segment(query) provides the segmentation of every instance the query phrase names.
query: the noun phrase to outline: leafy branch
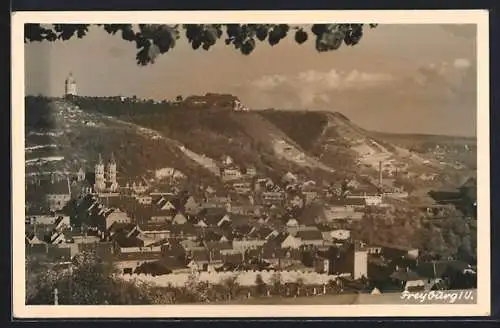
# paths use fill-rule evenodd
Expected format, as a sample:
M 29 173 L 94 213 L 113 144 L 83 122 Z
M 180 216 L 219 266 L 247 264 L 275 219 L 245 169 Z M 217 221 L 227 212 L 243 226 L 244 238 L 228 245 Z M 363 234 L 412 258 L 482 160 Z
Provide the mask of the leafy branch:
M 225 45 L 231 46 L 245 55 L 250 55 L 254 50 L 258 42 L 266 42 L 272 46 L 277 45 L 280 41 L 293 34 L 293 38 L 297 44 L 302 45 L 308 40 L 314 38 L 316 51 L 325 52 L 339 49 L 344 44 L 348 46 L 355 46 L 360 42 L 366 25 L 374 29 L 378 24 L 314 24 L 308 29 L 304 27 L 285 24 L 185 24 L 181 25 L 153 24 L 139 24 L 138 28 L 131 24 L 97 24 L 111 35 L 120 35 L 123 40 L 135 43 L 137 50 L 136 58 L 137 64 L 144 66 L 153 63 L 158 55 L 165 54 L 176 46 L 177 41 L 184 35 L 194 51 L 200 49 L 208 51 L 220 40 L 224 40 Z M 75 37 L 82 38 L 86 36 L 91 25 L 87 24 L 54 24 L 50 25 L 40 24 L 25 24 L 25 43 L 46 41 L 53 42 L 59 40 L 65 41 Z

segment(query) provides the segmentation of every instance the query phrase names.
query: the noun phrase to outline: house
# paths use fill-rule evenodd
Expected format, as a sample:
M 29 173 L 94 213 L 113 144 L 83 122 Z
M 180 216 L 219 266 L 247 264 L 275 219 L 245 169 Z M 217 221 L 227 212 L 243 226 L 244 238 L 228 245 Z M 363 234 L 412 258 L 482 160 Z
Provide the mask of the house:
M 251 177 L 253 177 L 257 175 L 257 172 L 255 167 L 253 166 L 249 166 L 245 168 L 245 175 Z
M 220 172 L 222 180 L 225 182 L 240 179 L 243 175 L 239 167 L 232 165 L 231 165 L 227 167 L 221 168 Z
M 227 242 L 230 240 L 224 234 L 217 232 L 209 230 L 210 231 L 205 231 L 202 233 L 202 237 L 201 237 L 204 242 Z
M 362 199 L 335 199 L 330 201 L 324 208 L 324 215 L 327 222 L 338 220 L 359 220 L 363 218 L 364 213 L 359 208 L 365 207 L 364 206 L 365 201 Z
M 278 232 L 270 227 L 265 226 L 263 227 L 254 227 L 248 232 L 247 236 L 249 239 L 253 239 L 268 240 L 278 235 Z
M 25 219 L 25 224 L 36 225 L 34 224 L 43 225 L 48 225 L 55 224 L 55 222 L 58 218 L 59 216 L 54 213 L 50 214 L 45 214 L 31 215 L 27 215 Z
M 131 223 L 118 223 L 114 222 L 111 226 L 106 232 L 106 236 L 111 239 L 116 235 L 119 234 L 127 234 L 136 227 L 136 225 Z
M 165 196 L 162 196 L 156 200 L 155 199 L 155 204 L 158 209 L 168 211 L 173 211 L 178 210 L 178 203 L 173 197 L 169 197 L 164 195 Z
M 189 251 L 200 247 L 200 243 L 192 239 L 182 239 L 184 240 L 179 240 L 179 244 L 181 245 L 184 250 Z
M 262 214 L 263 212 L 263 207 L 259 205 L 243 204 L 231 204 L 230 209 L 230 213 L 234 214 L 245 215 L 253 215 L 258 216 Z
M 287 232 L 294 236 L 296 236 L 299 231 L 319 231 L 318 227 L 314 226 L 301 225 L 297 225 L 295 226 L 287 226 L 286 229 Z
M 280 203 L 284 201 L 285 199 L 285 193 L 282 191 L 264 191 L 266 192 L 262 192 L 261 196 L 263 201 L 269 203 Z
M 299 230 L 295 236 L 296 238 L 300 239 L 301 243 L 303 246 L 307 245 L 320 246 L 324 245 L 324 241 L 322 233 L 318 230 L 314 230 Z
M 172 222 L 172 224 L 177 225 L 183 225 L 187 223 L 188 221 L 186 217 L 183 213 L 179 212 L 173 217 Z
M 188 273 L 192 270 L 187 267 L 186 263 L 178 258 L 168 256 L 170 257 L 163 257 L 158 260 L 151 262 L 144 262 L 134 270 L 134 273 L 139 274 L 147 274 L 157 276 L 167 274 L 171 274 Z
M 139 204 L 144 205 L 148 205 L 152 204 L 153 198 L 149 195 L 135 195 L 134 197 Z
M 172 222 L 173 218 L 173 216 L 169 213 L 155 213 L 151 215 L 149 219 L 149 222 L 154 223 L 163 223 Z
M 230 200 L 228 196 L 219 196 L 215 195 L 215 196 L 206 197 L 205 201 L 201 204 L 201 211 L 202 213 L 204 209 L 219 208 L 225 208 L 228 203 L 230 203 Z
M 381 248 L 381 254 L 386 258 L 394 258 L 392 259 L 404 257 L 415 259 L 419 257 L 419 249 L 412 247 L 400 245 L 378 243 L 372 246 L 377 246 Z
M 55 221 L 54 224 L 54 229 L 60 231 L 67 228 L 70 228 L 70 217 L 65 215 L 59 215 Z
M 225 221 L 229 220 L 229 216 L 225 208 L 205 208 L 197 215 L 202 219 L 203 223 L 198 223 L 202 226 L 219 226 Z
M 198 213 L 200 209 L 200 205 L 193 196 L 189 196 L 186 201 L 184 205 L 184 209 L 186 213 L 186 214 L 193 215 L 197 214 Z
M 207 228 L 208 226 L 208 224 L 204 221 L 206 220 L 200 219 L 194 224 L 195 227 L 202 228 Z
M 390 277 L 391 281 L 400 288 L 401 291 L 415 292 L 419 291 L 423 291 L 427 289 L 427 279 L 423 278 L 415 272 L 411 270 L 407 269 L 399 269 L 391 274 Z
M 241 239 L 245 237 L 245 238 L 253 231 L 254 227 L 248 224 L 243 224 L 245 225 L 241 225 L 233 227 L 232 234 L 234 238 L 238 238 Z
M 350 230 L 340 229 L 336 229 L 338 230 L 327 231 L 323 232 L 323 238 L 328 241 L 335 241 L 333 242 L 340 241 L 345 241 L 349 239 L 351 234 L 350 235 Z
M 244 256 L 242 253 L 238 252 L 239 253 L 232 253 L 224 254 L 222 255 L 223 265 L 217 268 L 217 271 L 232 271 L 232 272 L 240 270 L 244 268 Z
M 220 162 L 222 166 L 228 166 L 233 165 L 234 161 L 232 157 L 228 155 L 225 155 L 221 157 Z
M 217 250 L 221 252 L 221 254 L 229 253 L 233 253 L 234 251 L 233 247 L 231 242 L 227 241 L 219 242 L 221 241 L 212 242 L 208 241 L 210 242 L 205 242 L 203 243 L 206 249 L 211 250 Z
M 25 239 L 27 244 L 31 245 L 42 244 L 46 244 L 50 240 L 51 234 L 53 230 L 53 225 L 25 225 Z
M 53 178 L 47 186 L 46 199 L 48 206 L 51 211 L 57 211 L 62 210 L 71 199 L 71 187 L 69 179 L 65 179 L 56 181 Z
M 104 226 L 106 230 L 110 228 L 114 223 L 131 223 L 132 219 L 126 214 L 128 213 L 123 212 L 119 209 L 110 209 L 110 210 L 104 213 Z
M 303 191 L 302 193 L 304 196 L 305 203 L 306 205 L 311 203 L 317 199 L 318 197 L 318 192 L 313 190 L 306 190 L 308 191 Z
M 290 172 L 288 172 L 282 177 L 282 181 L 287 184 L 294 184 L 298 182 L 298 177 L 294 174 Z
M 332 274 L 350 274 L 352 278 L 356 280 L 363 277 L 368 278 L 368 252 L 364 244 L 357 242 L 353 242 L 338 247 L 334 246 L 330 247 L 327 251 L 323 251 L 319 252 L 315 262 L 317 272 Z
M 351 194 L 346 196 L 347 199 L 364 199 L 366 206 L 381 206 L 382 204 L 382 196 L 378 194 L 367 194 L 365 191 L 363 194 L 359 195 L 355 195 Z
M 222 258 L 220 251 L 214 250 L 201 249 L 199 250 L 193 250 L 188 256 L 188 262 L 187 267 L 194 270 L 201 271 L 213 271 L 216 266 L 224 264 Z
M 251 182 L 245 181 L 236 181 L 231 184 L 232 189 L 238 194 L 244 195 L 248 195 L 252 190 L 252 186 Z
M 259 247 L 261 247 L 266 244 L 267 240 L 265 239 L 236 239 L 236 238 L 232 240 L 232 249 L 242 251 L 250 249 L 255 249 Z
M 298 227 L 299 225 L 299 224 L 298 220 L 294 218 L 289 218 L 291 219 L 287 220 L 286 225 L 288 227 Z
M 187 223 L 186 224 L 180 225 L 172 225 L 170 228 L 173 237 L 179 238 L 182 239 L 187 239 L 194 240 L 197 238 L 197 234 L 198 230 L 194 225 Z
M 134 273 L 137 268 L 147 263 L 152 263 L 161 260 L 162 256 L 161 252 L 129 252 L 125 253 L 121 252 L 114 255 L 113 260 L 115 267 L 123 273 L 126 274 L 130 274 Z
M 145 223 L 141 224 L 138 224 L 136 228 L 141 234 L 154 241 L 158 241 L 170 238 L 171 234 L 170 225 L 163 223 Z
M 233 239 L 232 243 L 233 249 L 240 250 L 254 249 L 266 245 L 267 241 L 278 235 L 278 232 L 270 228 L 266 227 L 257 228 L 255 227 L 251 228 L 247 226 L 244 226 L 241 228 L 246 230 L 242 233 L 238 234 L 234 233 L 239 237 Z
M 294 265 L 301 264 L 302 260 L 301 252 L 296 249 L 275 248 L 271 247 L 263 246 L 260 250 L 259 258 L 268 263 L 275 269 L 284 269 Z
M 275 236 L 274 236 L 268 240 L 268 245 L 272 245 L 276 248 L 287 248 L 298 249 L 302 245 L 302 241 L 298 238 L 295 237 L 290 234 L 282 232 Z

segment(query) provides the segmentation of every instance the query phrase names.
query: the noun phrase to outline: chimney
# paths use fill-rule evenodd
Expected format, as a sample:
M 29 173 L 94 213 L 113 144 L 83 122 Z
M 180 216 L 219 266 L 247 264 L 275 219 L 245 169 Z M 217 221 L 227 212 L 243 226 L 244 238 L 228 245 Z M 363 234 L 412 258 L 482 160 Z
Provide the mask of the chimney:
M 382 161 L 379 161 L 379 187 L 382 187 Z

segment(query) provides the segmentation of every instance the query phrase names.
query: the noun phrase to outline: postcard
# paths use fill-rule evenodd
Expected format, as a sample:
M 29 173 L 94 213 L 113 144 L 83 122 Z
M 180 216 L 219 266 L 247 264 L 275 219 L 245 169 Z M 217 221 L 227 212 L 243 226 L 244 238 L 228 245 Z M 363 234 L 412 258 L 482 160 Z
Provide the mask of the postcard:
M 12 96 L 13 316 L 17 318 L 182 318 L 249 317 L 484 316 L 490 313 L 489 87 L 488 11 L 414 11 L 274 11 L 94 12 L 15 12 L 12 17 Z

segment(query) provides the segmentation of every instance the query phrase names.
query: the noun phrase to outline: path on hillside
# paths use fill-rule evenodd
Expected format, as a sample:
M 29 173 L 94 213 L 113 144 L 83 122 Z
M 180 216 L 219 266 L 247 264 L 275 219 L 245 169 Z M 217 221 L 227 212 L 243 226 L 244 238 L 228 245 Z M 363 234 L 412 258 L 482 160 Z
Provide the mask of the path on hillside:
M 108 117 L 107 118 L 112 121 L 119 124 L 124 124 L 136 130 L 138 134 L 139 134 L 154 140 L 161 140 L 170 144 L 176 147 L 185 155 L 214 174 L 219 176 L 219 169 L 216 161 L 204 155 L 199 154 L 187 148 L 177 140 L 171 139 L 166 137 L 159 132 L 155 130 L 138 125 L 137 124 L 121 120 L 114 117 Z
M 260 115 L 254 115 L 254 113 L 245 113 L 239 117 L 241 117 L 240 123 L 244 122 L 242 125 L 249 133 L 253 138 L 266 142 L 270 142 L 275 154 L 279 157 L 288 161 L 304 167 L 309 167 L 318 168 L 328 172 L 334 172 L 333 168 L 326 165 L 316 158 L 305 153 L 296 142 L 295 142 L 274 124 Z

